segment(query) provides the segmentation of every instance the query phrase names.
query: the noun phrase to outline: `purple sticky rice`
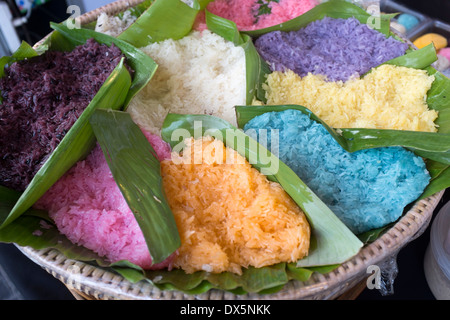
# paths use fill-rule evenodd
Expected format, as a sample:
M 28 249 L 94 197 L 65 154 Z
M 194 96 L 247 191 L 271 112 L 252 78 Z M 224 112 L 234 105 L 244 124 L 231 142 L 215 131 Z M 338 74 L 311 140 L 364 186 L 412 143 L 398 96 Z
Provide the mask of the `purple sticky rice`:
M 337 19 L 326 17 L 321 20 L 314 21 L 304 28 L 297 31 L 286 32 L 276 31 L 265 34 L 255 41 L 255 45 L 262 58 L 268 62 L 272 70 L 283 72 L 288 69 L 303 77 L 309 73 L 326 76 L 328 81 L 346 81 L 353 77 L 358 77 L 385 62 L 404 54 L 408 48 L 407 44 L 391 37 L 387 38 L 381 33 L 361 23 L 356 18 L 342 19 Z
M 24 191 L 34 176 L 58 145 L 96 94 L 123 56 L 119 48 L 113 45 L 109 47 L 98 43 L 91 38 L 84 45 L 80 45 L 70 52 L 49 51 L 40 56 L 14 63 L 5 70 L 5 75 L 0 81 L 0 90 L 3 100 L 0 104 L 0 185 L 20 191 Z

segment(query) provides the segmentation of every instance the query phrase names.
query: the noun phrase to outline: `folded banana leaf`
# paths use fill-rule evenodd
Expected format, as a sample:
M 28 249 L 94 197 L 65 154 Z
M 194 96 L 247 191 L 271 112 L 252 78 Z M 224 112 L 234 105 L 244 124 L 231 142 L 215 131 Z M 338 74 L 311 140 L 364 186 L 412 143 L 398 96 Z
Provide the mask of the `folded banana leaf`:
M 88 38 L 93 38 L 99 42 L 109 45 L 114 42 L 122 51 L 127 59 L 126 63 L 134 70 L 133 79 L 123 60 L 117 66 L 71 129 L 53 152 L 39 171 L 6 217 L 1 217 L 0 227 L 4 227 L 16 219 L 28 209 L 74 164 L 89 153 L 95 144 L 95 138 L 88 120 L 92 113 L 98 108 L 113 109 L 119 109 L 124 108 L 132 97 L 144 86 L 148 83 L 155 71 L 156 65 L 153 60 L 129 44 L 105 35 L 97 33 L 91 30 L 77 29 L 69 30 L 66 26 L 51 24 L 55 30 L 49 38 L 35 51 L 31 49 L 29 45 L 23 44 L 13 56 L 2 60 L 3 65 L 1 66 L 2 74 L 6 64 L 35 56 L 47 50 L 60 50 L 64 51 L 71 50 L 76 46 L 84 43 Z
M 177 40 L 182 38 L 192 31 L 192 28 L 198 13 L 211 1 L 195 1 L 192 8 L 188 6 L 179 0 L 166 0 L 153 3 L 150 8 L 140 15 L 139 19 L 134 23 L 125 31 L 118 38 L 128 42 L 137 47 L 143 47 L 155 42 L 171 39 Z M 255 48 L 251 37 L 244 34 L 240 34 L 235 23 L 231 21 L 215 15 L 205 10 L 205 15 L 208 29 L 227 40 L 244 49 L 246 58 L 246 82 L 247 90 L 246 103 L 251 104 L 255 97 L 264 102 L 265 98 L 261 85 L 270 70 L 267 64 L 260 57 Z
M 118 38 L 128 42 L 133 45 L 139 48 L 144 47 L 152 43 L 162 41 L 168 39 L 181 39 L 190 32 L 194 23 L 198 13 L 201 8 L 201 4 L 196 0 L 193 3 L 193 8 L 179 0 L 165 0 L 163 1 L 156 1 L 146 10 L 145 10 L 133 24 L 118 36 Z
M 75 245 L 59 232 L 56 226 L 46 212 L 31 209 L 5 227 L 0 230 L 0 242 L 14 244 L 23 247 L 29 247 L 35 250 L 55 249 L 67 258 L 100 267 L 112 272 L 116 272 L 132 283 L 136 283 L 140 281 L 148 281 L 161 290 L 180 290 L 189 294 L 200 294 L 214 288 L 225 290 L 238 294 L 244 294 L 248 292 L 255 292 L 263 294 L 279 291 L 289 280 L 307 281 L 314 271 L 325 273 L 333 270 L 337 266 L 327 266 L 321 269 L 317 268 L 300 268 L 293 264 L 280 264 L 262 269 L 251 268 L 244 271 L 244 276 L 239 276 L 230 273 L 218 275 L 207 275 L 203 273 L 187 276 L 183 271 L 173 270 L 169 272 L 151 271 L 146 272 L 139 267 L 128 261 L 121 261 L 111 264 L 91 250 Z M 5 212 L 9 212 L 11 208 L 10 200 L 12 196 L 20 197 L 20 194 L 0 186 L 0 215 Z M 165 277 L 158 281 L 160 275 Z

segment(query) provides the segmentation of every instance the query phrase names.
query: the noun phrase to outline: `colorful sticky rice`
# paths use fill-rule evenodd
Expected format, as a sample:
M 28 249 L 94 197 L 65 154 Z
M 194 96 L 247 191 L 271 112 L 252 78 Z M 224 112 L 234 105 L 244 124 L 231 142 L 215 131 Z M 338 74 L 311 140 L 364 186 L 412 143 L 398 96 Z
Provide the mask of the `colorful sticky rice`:
M 423 159 L 400 147 L 370 149 L 352 153 L 345 151 L 322 125 L 312 120 L 306 115 L 296 110 L 267 113 L 252 119 L 245 127 L 246 133 L 258 139 L 259 129 L 268 129 L 267 145 L 271 148 L 272 138 L 270 134 L 270 129 L 279 129 L 279 158 L 293 170 L 329 207 L 354 233 L 358 234 L 374 229 L 382 227 L 397 220 L 402 214 L 405 206 L 417 199 L 422 193 L 429 182 L 430 178 Z
M 427 103 L 427 93 L 434 80 L 434 76 L 428 76 L 427 71 L 389 65 L 384 65 L 374 69 L 362 79 L 353 79 L 346 82 L 327 82 L 323 77 L 310 74 L 302 78 L 290 70 L 284 73 L 276 72 L 270 74 L 264 87 L 266 91 L 267 103 L 272 105 L 289 104 L 295 104 L 305 106 L 330 126 L 336 128 L 369 128 L 435 132 L 437 128 L 434 122 L 438 116 L 438 112 L 429 109 Z
M 174 262 L 174 267 L 182 268 L 189 274 L 201 270 L 213 273 L 230 272 L 241 274 L 243 269 L 252 266 L 257 268 L 276 264 L 280 262 L 295 262 L 307 255 L 309 249 L 310 229 L 306 216 L 279 184 L 271 182 L 235 151 L 224 146 L 221 141 L 210 138 L 197 139 L 186 139 L 187 146 L 182 155 L 173 152 L 171 161 L 167 160 L 162 162 L 163 185 L 171 208 L 176 220 L 182 243 L 179 253 Z
M 159 133 L 166 115 L 170 112 L 214 115 L 235 124 L 234 106 L 246 103 L 246 63 L 244 49 L 236 45 L 207 30 L 202 32 L 193 32 L 182 39 L 176 41 L 171 39 L 142 48 L 144 52 L 154 59 L 159 65 L 157 72 L 147 87 L 140 91 L 138 95 L 131 101 L 128 110 L 134 121 L 141 127 L 155 134 Z
M 208 4 L 207 9 L 211 13 L 235 22 L 239 30 L 245 31 L 261 29 L 277 25 L 297 17 L 312 9 L 319 4 L 319 0 L 229 0 L 217 0 Z M 202 30 L 206 29 L 205 16 L 203 12 L 198 15 L 197 21 L 194 26 L 195 30 Z
M 335 19 L 326 17 L 321 20 L 314 21 L 304 28 L 297 31 L 287 32 L 276 31 L 265 34 L 255 41 L 255 45 L 262 58 L 266 60 L 271 67 L 273 71 L 282 71 L 291 70 L 301 76 L 305 76 L 309 73 L 326 76 L 329 81 L 346 81 L 353 77 L 358 77 L 364 74 L 374 67 L 399 56 L 403 55 L 408 48 L 408 45 L 391 37 L 387 38 L 382 34 L 361 23 L 356 18 L 342 19 Z
M 106 258 L 112 263 L 122 260 L 127 260 L 146 269 L 161 269 L 171 267 L 174 255 L 162 263 L 152 266 L 152 260 L 142 232 L 132 212 L 129 208 L 123 196 L 114 179 L 101 149 L 98 145 L 85 160 L 79 162 L 60 179 L 34 206 L 39 209 L 46 210 L 54 221 L 59 231 L 66 236 L 73 243 L 87 248 Z M 160 161 L 171 157 L 171 148 L 158 137 L 144 132 L 157 154 Z

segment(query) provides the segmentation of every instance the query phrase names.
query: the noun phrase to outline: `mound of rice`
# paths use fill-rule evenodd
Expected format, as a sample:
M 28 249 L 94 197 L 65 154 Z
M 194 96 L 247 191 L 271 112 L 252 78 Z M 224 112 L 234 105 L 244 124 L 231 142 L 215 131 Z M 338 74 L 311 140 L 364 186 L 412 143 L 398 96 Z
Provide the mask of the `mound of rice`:
M 279 184 L 271 182 L 235 151 L 224 146 L 221 141 L 210 138 L 197 139 L 186 139 L 187 147 L 181 156 L 173 152 L 171 160 L 162 161 L 163 184 L 171 208 L 176 220 L 182 243 L 179 253 L 174 262 L 174 266 L 191 273 L 202 270 L 213 273 L 220 273 L 226 271 L 241 274 L 243 268 L 252 266 L 257 268 L 276 264 L 280 262 L 295 262 L 307 255 L 309 249 L 310 229 L 306 216 Z
M 312 9 L 319 4 L 318 0 L 254 0 L 217 0 L 208 4 L 207 9 L 211 13 L 235 22 L 239 30 L 247 31 L 261 29 L 277 25 L 297 17 Z M 206 29 L 205 15 L 202 11 L 198 16 L 194 27 L 196 31 Z
M 131 102 L 127 110 L 135 122 L 141 127 L 155 134 L 159 134 L 164 120 L 169 112 L 185 114 L 205 114 L 217 116 L 236 125 L 234 106 L 246 104 L 246 63 L 244 49 L 236 46 L 210 31 L 206 30 L 202 32 L 195 31 L 180 40 L 168 40 L 153 44 L 141 49 L 159 64 L 157 72 L 150 82 Z
M 247 133 L 257 137 L 260 129 L 275 129 L 279 130 L 279 158 L 293 170 L 329 207 L 354 233 L 359 234 L 363 232 L 382 227 L 397 220 L 402 214 L 405 206 L 414 201 L 420 196 L 429 182 L 430 178 L 423 159 L 400 147 L 370 149 L 352 153 L 345 151 L 322 125 L 312 120 L 306 115 L 296 110 L 267 113 L 253 119 L 244 127 Z M 268 130 L 267 145 L 271 148 L 272 139 Z
M 129 208 L 113 177 L 100 147 L 98 145 L 85 160 L 79 162 L 60 179 L 34 206 L 38 209 L 46 210 L 54 221 L 59 231 L 66 236 L 73 243 L 87 248 L 106 258 L 112 263 L 122 260 L 127 260 L 146 269 L 161 269 L 171 267 L 174 255 L 162 263 L 152 266 L 152 260 L 142 232 L 132 212 Z M 144 132 L 157 153 L 159 160 L 170 158 L 171 151 L 169 146 L 158 137 Z
M 255 45 L 262 58 L 266 60 L 274 71 L 282 71 L 291 70 L 301 76 L 305 76 L 309 73 L 326 76 L 329 81 L 345 81 L 353 77 L 359 77 L 375 67 L 391 59 L 403 55 L 408 48 L 408 45 L 391 37 L 387 38 L 382 34 L 361 23 L 356 18 L 338 19 L 326 17 L 321 20 L 314 21 L 304 28 L 297 31 L 286 32 L 276 31 L 265 34 L 255 41 Z
M 309 74 L 302 78 L 290 70 L 284 73 L 276 72 L 270 74 L 264 87 L 266 91 L 267 104 L 277 105 L 282 104 L 295 104 L 305 106 L 330 126 L 336 128 L 371 128 L 436 132 L 437 128 L 434 122 L 438 116 L 438 111 L 430 110 L 426 102 L 428 91 L 431 87 L 435 76 L 429 76 L 426 71 L 390 65 L 384 65 L 374 69 L 362 79 L 352 79 L 346 82 L 329 82 L 320 76 Z

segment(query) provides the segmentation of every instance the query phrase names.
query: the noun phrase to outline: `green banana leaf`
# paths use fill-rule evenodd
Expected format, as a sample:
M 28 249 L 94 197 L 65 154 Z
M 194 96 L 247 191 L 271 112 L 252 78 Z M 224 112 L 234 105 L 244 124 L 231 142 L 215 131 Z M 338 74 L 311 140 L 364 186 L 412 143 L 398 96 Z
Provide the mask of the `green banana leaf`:
M 438 131 L 444 133 L 450 133 L 450 79 L 430 66 L 424 69 L 430 74 L 428 75 L 432 75 L 436 78 L 430 90 L 427 94 L 427 102 L 429 107 L 439 112 L 439 116 L 435 123 L 439 126 Z
M 429 184 L 420 198 L 420 199 L 424 199 L 431 196 L 435 195 L 437 193 L 450 187 L 450 167 L 449 165 L 434 161 L 427 161 L 427 168 L 431 176 L 431 180 Z
M 429 107 L 439 112 L 439 116 L 435 123 L 439 126 L 438 132 L 441 133 L 450 134 L 450 79 L 430 66 L 424 69 L 430 74 L 435 76 L 435 80 L 430 90 L 427 95 L 427 102 Z M 450 187 L 450 166 L 447 162 L 435 160 L 431 158 L 427 163 L 427 167 L 431 174 L 432 179 L 421 198 L 426 198 Z
M 191 7 L 179 0 L 165 0 L 163 1 L 156 1 L 146 10 L 139 17 L 133 24 L 118 36 L 118 38 L 128 42 L 139 48 L 144 47 L 152 43 L 162 41 L 170 38 L 176 40 L 182 38 L 190 32 L 194 23 L 201 6 L 198 1 L 194 1 L 194 6 Z
M 423 69 L 428 67 L 437 60 L 437 56 L 436 49 L 432 43 L 422 48 L 417 50 L 407 50 L 406 54 L 390 60 L 382 64 L 387 64 L 392 65 L 412 68 L 419 69 Z
M 109 45 L 113 42 L 118 45 L 127 58 L 127 64 L 135 70 L 133 81 L 123 59 L 110 75 L 94 98 L 77 121 L 32 180 L 28 187 L 15 204 L 8 216 L 0 220 L 0 227 L 4 227 L 16 219 L 28 209 L 74 164 L 89 153 L 95 144 L 95 138 L 88 120 L 93 111 L 98 108 L 113 109 L 122 109 L 127 103 L 151 78 L 156 68 L 156 64 L 147 56 L 137 49 L 126 43 L 121 42 L 111 37 L 88 30 L 69 30 L 66 26 L 52 25 L 56 30 L 39 49 L 39 53 L 45 50 L 70 50 L 90 38 L 94 38 L 99 42 Z M 23 59 L 37 55 L 28 45 L 22 45 L 9 62 Z
M 286 32 L 299 30 L 314 21 L 323 19 L 325 17 L 348 19 L 349 18 L 354 17 L 362 23 L 367 24 L 374 29 L 380 32 L 386 36 L 390 36 L 390 21 L 396 14 L 380 14 L 380 17 L 372 16 L 359 6 L 353 4 L 343 0 L 332 0 L 324 3 L 320 4 L 298 17 L 274 26 L 262 29 L 242 32 L 254 38 L 273 31 L 282 31 Z
M 113 176 L 117 184 L 134 215 L 142 231 L 154 264 L 161 263 L 176 251 L 181 245 L 176 223 L 165 196 L 162 185 L 162 178 L 160 172 L 160 163 L 154 150 L 140 129 L 132 120 L 130 115 L 125 112 L 99 109 L 94 112 L 90 119 L 91 124 L 98 142 L 102 149 Z

